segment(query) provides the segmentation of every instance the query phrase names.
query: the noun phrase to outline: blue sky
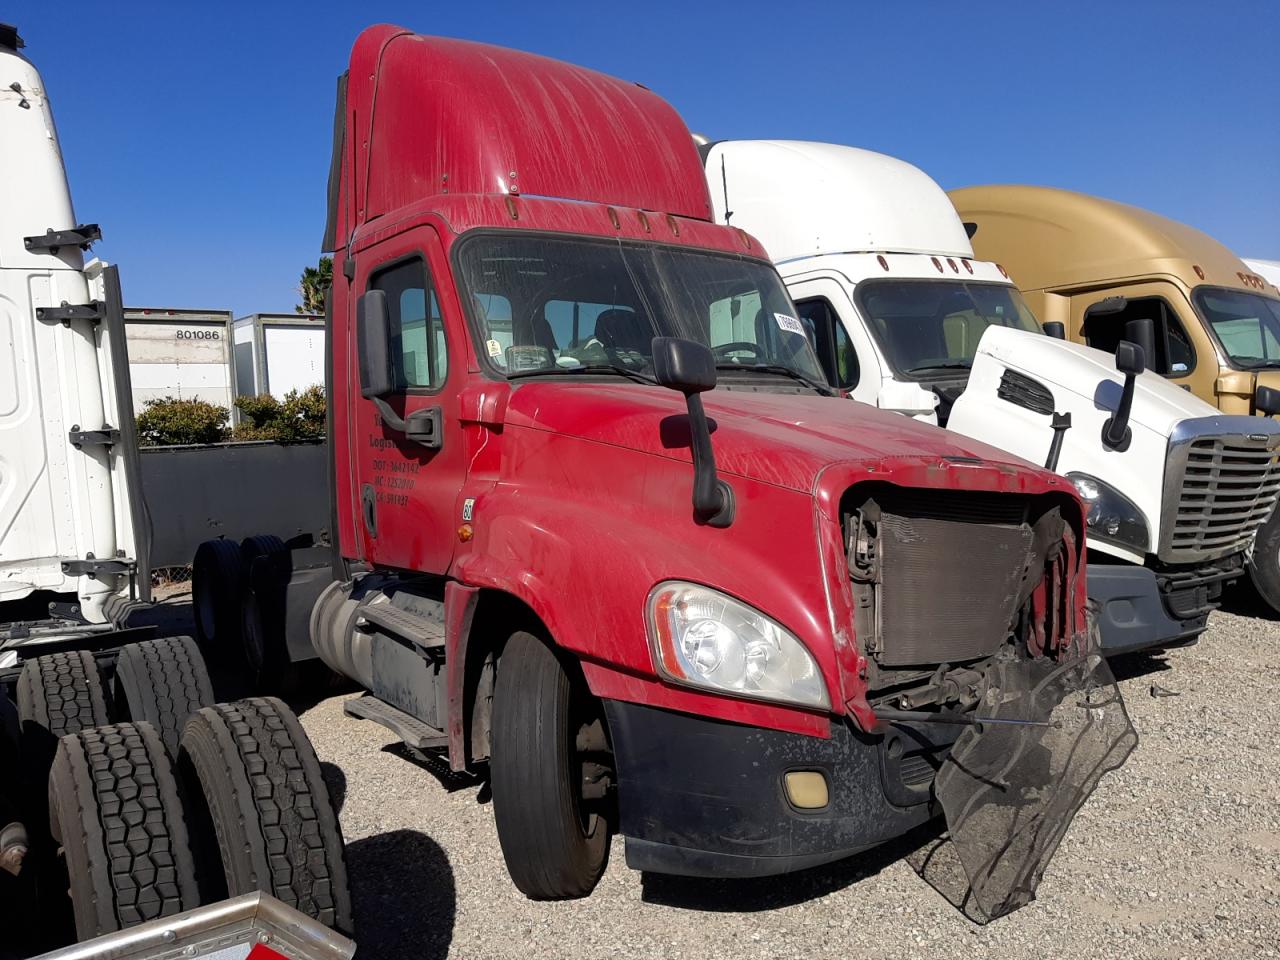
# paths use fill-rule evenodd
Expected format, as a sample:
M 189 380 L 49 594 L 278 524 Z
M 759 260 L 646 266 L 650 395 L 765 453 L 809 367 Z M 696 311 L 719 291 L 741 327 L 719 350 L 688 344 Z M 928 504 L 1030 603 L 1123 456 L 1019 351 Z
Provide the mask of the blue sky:
M 489 2 L 118 3 L 105 6 L 76 1 L 11 7 L 0 20 L 15 19 L 52 96 L 78 216 L 104 227 L 98 254 L 121 265 L 126 301 L 135 305 L 231 308 L 239 313 L 293 309 L 299 270 L 317 258 L 323 220 L 335 80 L 361 27 L 378 22 L 523 48 L 642 82 L 671 101 L 693 129 L 718 138 L 777 137 L 828 140 L 883 151 L 915 163 L 947 187 L 986 182 L 1034 182 L 1096 193 L 1152 209 L 1206 230 L 1242 255 L 1280 259 L 1280 5 L 1260 3 L 1019 3 L 947 2 L 719 3 Z

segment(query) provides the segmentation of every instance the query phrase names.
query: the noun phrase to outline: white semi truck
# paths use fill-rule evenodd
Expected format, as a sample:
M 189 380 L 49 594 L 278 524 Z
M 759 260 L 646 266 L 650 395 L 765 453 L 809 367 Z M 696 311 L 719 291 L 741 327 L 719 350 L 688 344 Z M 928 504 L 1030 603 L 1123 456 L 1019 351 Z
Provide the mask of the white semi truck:
M 1280 429 L 1273 421 L 1225 415 L 1155 374 L 1143 371 L 1142 350 L 1130 344 L 1116 356 L 1047 335 L 1001 266 L 975 259 L 967 230 L 943 190 L 921 170 L 895 158 L 847 146 L 795 141 L 721 141 L 700 144 L 717 218 L 759 237 L 774 259 L 831 379 L 856 400 L 933 422 L 1058 470 L 1090 501 L 1088 586 L 1108 653 L 1188 642 L 1200 635 L 1225 583 L 1240 577 L 1255 532 L 1268 515 L 1280 484 Z M 1140 344 L 1145 334 L 1139 326 L 1128 333 Z
M 86 941 L 64 957 L 194 955 L 214 942 L 230 957 L 245 956 L 254 941 L 277 943 L 286 956 L 348 958 L 354 945 L 325 927 L 350 931 L 351 917 L 341 834 L 314 752 L 289 708 L 270 697 L 218 703 L 201 654 L 192 640 L 134 620 L 149 609 L 148 511 L 142 496 L 119 283 L 115 268 L 84 257 L 99 228 L 76 220 L 48 99 L 38 70 L 20 52 L 22 41 L 13 27 L 0 24 L 0 470 L 0 955 Z M 288 906 L 307 914 L 301 924 Z

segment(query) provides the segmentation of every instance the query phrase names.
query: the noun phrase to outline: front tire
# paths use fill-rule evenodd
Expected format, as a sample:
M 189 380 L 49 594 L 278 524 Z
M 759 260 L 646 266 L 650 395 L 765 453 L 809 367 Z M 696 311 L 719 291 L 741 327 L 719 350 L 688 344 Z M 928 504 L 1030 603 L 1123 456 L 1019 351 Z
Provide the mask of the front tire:
M 1258 531 L 1252 556 L 1248 565 L 1250 580 L 1263 602 L 1269 607 L 1273 614 L 1280 615 L 1280 509 L 1276 509 Z
M 592 892 L 606 865 L 609 843 L 608 818 L 582 799 L 583 769 L 575 742 L 595 703 L 581 682 L 575 683 L 553 650 L 533 634 L 518 632 L 509 639 L 499 660 L 492 728 L 491 782 L 496 826 L 507 869 L 518 889 L 531 899 L 552 900 L 582 897 Z

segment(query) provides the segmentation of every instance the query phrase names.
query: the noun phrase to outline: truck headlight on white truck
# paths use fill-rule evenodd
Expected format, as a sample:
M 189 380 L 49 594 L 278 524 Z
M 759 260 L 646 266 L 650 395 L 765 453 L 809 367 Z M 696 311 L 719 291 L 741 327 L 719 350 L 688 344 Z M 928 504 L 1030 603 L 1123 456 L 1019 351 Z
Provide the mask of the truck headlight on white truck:
M 1149 524 L 1144 514 L 1132 501 L 1110 485 L 1088 474 L 1076 472 L 1066 474 L 1088 506 L 1086 518 L 1089 536 L 1143 553 L 1150 551 Z
M 831 704 L 819 667 L 811 654 L 793 634 L 759 611 L 723 593 L 694 583 L 667 581 L 654 588 L 647 602 L 647 625 L 655 662 L 661 674 L 674 682 L 736 696 L 795 704 L 826 710 Z

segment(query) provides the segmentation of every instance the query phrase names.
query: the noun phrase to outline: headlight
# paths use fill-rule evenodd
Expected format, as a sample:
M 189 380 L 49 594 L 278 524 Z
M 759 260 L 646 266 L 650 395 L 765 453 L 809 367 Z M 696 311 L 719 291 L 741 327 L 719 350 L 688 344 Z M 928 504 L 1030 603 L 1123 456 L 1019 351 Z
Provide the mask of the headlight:
M 798 704 L 813 708 L 829 709 L 830 703 L 823 677 L 812 655 L 795 636 L 764 614 L 718 591 L 694 584 L 670 580 L 655 587 L 647 602 L 647 623 L 650 641 L 658 671 L 674 682 L 742 697 Z
M 1146 517 L 1133 502 L 1108 484 L 1088 474 L 1072 472 L 1067 475 L 1088 507 L 1086 520 L 1089 536 L 1143 553 L 1150 549 L 1149 527 Z

